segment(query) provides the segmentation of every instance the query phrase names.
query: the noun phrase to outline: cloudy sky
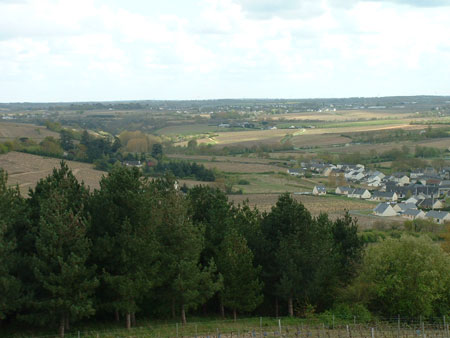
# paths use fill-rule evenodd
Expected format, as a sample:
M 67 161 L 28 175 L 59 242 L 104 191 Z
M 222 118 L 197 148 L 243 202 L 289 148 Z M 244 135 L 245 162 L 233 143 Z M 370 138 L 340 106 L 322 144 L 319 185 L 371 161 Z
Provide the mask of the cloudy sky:
M 300 98 L 431 94 L 436 95 L 450 95 L 450 0 L 166 0 L 0 0 L 0 102 L 33 101 L 69 101 L 153 99 L 270 98 Z

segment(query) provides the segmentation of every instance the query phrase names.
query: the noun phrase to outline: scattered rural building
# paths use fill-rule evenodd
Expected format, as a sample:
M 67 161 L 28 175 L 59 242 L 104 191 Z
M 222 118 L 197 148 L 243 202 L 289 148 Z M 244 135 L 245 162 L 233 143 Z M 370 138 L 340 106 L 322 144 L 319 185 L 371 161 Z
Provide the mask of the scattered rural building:
M 398 193 L 385 191 L 386 192 L 380 191 L 374 191 L 372 194 L 372 195 L 371 199 L 377 201 L 390 201 L 394 202 L 398 200 L 398 195 L 396 194 Z
M 289 169 L 288 168 L 287 173 L 293 176 L 301 176 L 303 175 L 303 171 L 296 169 Z
M 348 186 L 349 187 L 345 187 L 341 186 L 342 187 L 338 187 L 335 189 L 335 193 L 338 195 L 348 195 L 350 191 L 354 190 L 354 189 Z
M 354 189 L 348 193 L 348 197 L 352 198 L 367 199 L 371 198 L 371 193 L 366 189 L 364 189 L 360 188 L 362 189 Z
M 426 198 L 418 203 L 418 206 L 423 209 L 442 209 L 443 207 L 443 203 L 439 200 L 432 198 Z
M 396 216 L 397 214 L 397 213 L 389 203 L 380 203 L 375 207 L 373 211 L 375 215 L 380 216 L 386 217 L 391 216 Z
M 417 206 L 413 203 L 398 203 L 393 206 L 394 210 L 396 210 L 396 212 L 401 213 L 405 212 L 406 210 L 415 209 L 417 210 Z
M 138 168 L 143 166 L 142 162 L 140 161 L 124 161 L 121 163 L 125 166 L 130 167 L 138 167 Z
M 407 218 L 411 220 L 419 219 L 423 219 L 425 218 L 425 214 L 422 210 L 414 209 L 407 209 L 409 210 L 405 210 L 402 214 L 402 216 Z
M 425 217 L 431 219 L 435 222 L 439 224 L 442 224 L 447 221 L 450 221 L 450 213 L 444 211 L 440 211 L 432 210 L 426 213 Z
M 399 184 L 399 185 L 403 185 L 411 183 L 410 182 L 410 178 L 406 175 L 408 174 L 402 173 L 394 173 L 390 178 L 391 182 L 395 182 Z
M 412 203 L 416 205 L 417 205 L 418 202 L 424 199 L 425 198 L 421 198 L 418 196 L 412 196 L 406 200 L 405 199 L 405 203 L 409 203 L 408 204 Z
M 326 194 L 326 190 L 325 186 L 321 185 L 318 185 L 314 187 L 312 192 L 314 196 L 315 195 L 324 195 Z

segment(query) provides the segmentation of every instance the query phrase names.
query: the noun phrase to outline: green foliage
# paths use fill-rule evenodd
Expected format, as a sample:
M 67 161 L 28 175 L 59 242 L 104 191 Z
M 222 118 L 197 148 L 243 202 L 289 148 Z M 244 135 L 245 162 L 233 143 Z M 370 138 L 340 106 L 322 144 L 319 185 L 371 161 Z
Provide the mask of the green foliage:
M 216 178 L 213 170 L 207 169 L 204 165 L 193 162 L 181 161 L 172 161 L 164 162 L 160 161 L 157 165 L 149 170 L 152 173 L 161 175 L 163 174 L 170 173 L 174 175 L 175 177 L 180 178 L 193 177 L 198 180 L 203 181 L 215 181 Z
M 442 151 L 441 149 L 430 147 L 426 147 L 416 146 L 415 149 L 415 157 L 424 158 L 437 157 L 441 155 Z
M 60 123 L 58 122 L 54 122 L 52 121 L 48 120 L 44 122 L 47 129 L 57 132 L 60 132 L 62 128 Z
M 41 218 L 36 236 L 36 253 L 33 260 L 34 272 L 40 291 L 33 303 L 38 312 L 42 314 L 40 319 L 50 323 L 54 318 L 61 318 L 65 326 L 66 319 L 73 319 L 77 320 L 94 314 L 93 294 L 98 282 L 94 274 L 94 269 L 85 265 L 90 253 L 91 243 L 87 236 L 88 221 L 83 217 L 83 210 L 72 209 L 71 202 L 63 191 L 54 190 L 49 197 L 41 202 Z
M 374 318 L 370 312 L 363 304 L 357 303 L 353 303 L 349 304 L 345 303 L 338 303 L 331 309 L 325 312 L 319 316 L 319 320 L 321 318 L 325 318 L 324 322 L 328 322 L 333 315 L 339 319 L 343 319 L 347 321 L 352 320 L 355 318 L 357 319 L 358 323 L 365 322 L 369 322 Z
M 87 264 L 87 260 L 90 254 L 91 242 L 86 235 L 90 224 L 85 209 L 88 193 L 84 186 L 78 182 L 66 164 L 61 161 L 61 167 L 53 170 L 52 174 L 38 182 L 34 190 L 30 190 L 29 209 L 29 223 L 15 230 L 18 241 L 18 251 L 24 259 L 19 264 L 19 275 L 26 284 L 26 312 L 22 317 L 34 323 L 49 324 L 58 319 L 60 323 L 60 334 L 63 335 L 69 320 L 75 320 L 92 315 L 95 311 L 93 304 L 93 297 L 97 282 L 94 269 Z
M 261 267 L 255 268 L 253 264 L 253 252 L 248 248 L 246 239 L 234 229 L 230 229 L 222 242 L 218 260 L 218 268 L 224 279 L 223 286 L 223 290 L 220 294 L 224 305 L 232 310 L 236 315 L 236 311 L 245 312 L 253 311 L 263 300 L 262 287 L 263 286 L 258 277 Z
M 63 129 L 60 132 L 60 143 L 63 150 L 68 151 L 74 149 L 74 146 L 72 134 L 67 130 Z
M 344 284 L 349 283 L 356 273 L 356 269 L 360 264 L 362 259 L 364 243 L 362 239 L 359 238 L 358 233 L 358 227 L 356 222 L 347 212 L 344 217 L 336 219 L 331 226 L 331 230 L 333 239 L 333 245 L 335 253 L 336 253 L 339 266 L 340 276 L 340 282 Z
M 94 193 L 91 202 L 91 210 L 93 227 L 90 235 L 94 242 L 93 255 L 92 259 L 99 268 L 98 274 L 102 275 L 103 291 L 99 296 L 102 301 L 104 309 L 108 311 L 114 310 L 129 314 L 138 311 L 138 303 L 158 282 L 155 276 L 160 265 L 156 262 L 159 248 L 156 238 L 156 218 L 154 213 L 156 197 L 151 194 L 154 190 L 146 181 L 141 180 L 140 171 L 136 168 L 127 168 L 119 165 L 114 167 L 107 177 L 103 177 L 100 183 L 100 189 Z M 99 210 L 109 210 L 104 213 L 95 212 Z
M 17 188 L 7 188 L 7 175 L 0 167 L 0 320 L 3 320 L 7 314 L 17 309 L 20 305 L 21 287 L 21 281 L 15 277 L 13 273 L 13 268 L 17 261 L 17 257 L 15 251 L 16 244 L 15 239 L 11 234 L 12 229 L 21 210 L 22 199 Z
M 320 304 L 329 285 L 334 280 L 335 270 L 335 256 L 332 252 L 332 238 L 330 230 L 331 222 L 323 215 L 316 220 L 312 218 L 310 214 L 302 204 L 293 199 L 288 193 L 280 196 L 276 204 L 269 213 L 265 215 L 262 221 L 262 231 L 264 238 L 264 243 L 261 261 L 265 261 L 263 268 L 263 274 L 265 285 L 270 287 L 273 291 L 266 291 L 288 301 L 290 315 L 293 315 L 293 300 L 297 300 L 300 306 L 305 306 L 309 303 Z
M 399 315 L 412 317 L 425 316 L 436 316 L 448 313 L 449 308 L 450 284 L 450 258 L 441 248 L 426 237 L 414 237 L 406 236 L 399 239 L 388 239 L 383 242 L 368 248 L 362 267 L 361 274 L 345 292 L 345 298 L 350 302 L 365 304 L 372 311 L 388 316 Z
M 164 222 L 158 229 L 158 241 L 165 249 L 161 255 L 161 263 L 164 267 L 163 278 L 163 291 L 173 303 L 181 308 L 181 321 L 186 322 L 185 312 L 189 309 L 194 309 L 214 295 L 221 286 L 221 279 L 216 277 L 216 268 L 213 257 L 201 265 L 201 256 L 203 249 L 204 227 L 198 224 L 194 224 L 190 219 L 189 204 L 171 187 L 165 195 L 165 202 L 160 210 Z
M 192 220 L 195 225 L 199 227 L 204 227 L 205 245 L 202 254 L 202 262 L 206 264 L 213 258 L 217 258 L 219 247 L 225 235 L 226 229 L 230 227 L 232 223 L 231 206 L 228 202 L 227 196 L 222 191 L 206 186 L 197 186 L 189 190 L 188 194 L 188 198 L 192 215 Z
M 156 143 L 152 145 L 151 156 L 156 159 L 159 160 L 161 160 L 163 155 L 163 148 L 161 144 L 160 143 Z
M 57 140 L 52 137 L 47 137 L 42 141 L 39 143 L 42 153 L 47 154 L 51 156 L 62 156 L 63 152 L 63 148 L 62 150 L 60 143 Z

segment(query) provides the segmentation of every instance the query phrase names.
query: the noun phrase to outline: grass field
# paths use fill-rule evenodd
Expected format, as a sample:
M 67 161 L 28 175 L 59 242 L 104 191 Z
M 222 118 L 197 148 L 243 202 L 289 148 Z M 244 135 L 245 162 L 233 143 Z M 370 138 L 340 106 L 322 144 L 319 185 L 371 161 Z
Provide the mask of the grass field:
M 406 338 L 428 337 L 433 338 L 444 338 L 449 336 L 448 326 L 444 324 L 443 318 L 437 318 L 433 321 L 428 322 L 413 318 L 400 318 L 399 323 L 396 318 L 391 320 L 374 318 L 369 320 L 356 316 L 342 317 L 330 314 L 319 314 L 309 318 L 289 317 L 272 318 L 268 317 L 239 318 L 235 321 L 227 319 L 188 317 L 188 323 L 184 325 L 174 320 L 170 321 L 152 320 L 137 318 L 137 326 L 128 330 L 122 327 L 120 323 L 88 323 L 75 325 L 70 331 L 66 333 L 66 337 L 110 338 L 127 337 L 180 338 L 185 337 L 208 338 L 246 338 L 283 337 L 308 338 L 312 337 L 321 338 L 397 338 L 401 337 Z M 54 331 L 48 328 L 40 331 L 28 331 L 23 329 L 18 332 L 4 332 L 3 337 L 19 338 L 26 337 L 42 338 L 47 337 L 55 337 Z
M 16 152 L 11 152 L 6 154 L 0 155 L 0 168 L 2 168 L 8 172 L 8 185 L 18 185 L 22 194 L 27 195 L 29 188 L 33 188 L 39 180 L 51 174 L 54 167 L 59 167 L 60 160 L 58 159 L 50 158 L 34 155 Z M 84 181 L 86 185 L 93 189 L 99 187 L 99 180 L 105 172 L 94 170 L 91 164 L 70 161 L 66 161 L 79 181 Z
M 350 127 L 371 126 L 378 126 L 395 125 L 407 123 L 411 122 L 409 120 L 389 119 L 380 119 L 378 120 L 358 121 L 350 122 L 332 123 L 328 123 L 320 124 L 321 129 L 322 128 L 346 128 Z
M 52 136 L 59 139 L 59 134 L 55 132 L 51 131 L 44 127 L 30 124 L 15 123 L 5 122 L 0 122 L 0 142 L 11 140 L 22 137 L 26 137 L 37 141 L 43 139 L 48 136 Z
M 371 144 L 349 144 L 349 146 L 343 147 L 334 147 L 324 148 L 320 150 L 341 153 L 348 153 L 354 152 L 367 153 L 374 149 L 378 153 L 379 153 L 394 149 L 395 148 L 401 148 L 402 146 L 406 146 L 410 148 L 411 152 L 413 152 L 416 146 L 423 146 L 436 148 L 443 149 L 447 149 L 450 145 L 450 138 L 442 138 L 438 139 L 432 139 L 417 141 L 402 141 L 385 143 Z

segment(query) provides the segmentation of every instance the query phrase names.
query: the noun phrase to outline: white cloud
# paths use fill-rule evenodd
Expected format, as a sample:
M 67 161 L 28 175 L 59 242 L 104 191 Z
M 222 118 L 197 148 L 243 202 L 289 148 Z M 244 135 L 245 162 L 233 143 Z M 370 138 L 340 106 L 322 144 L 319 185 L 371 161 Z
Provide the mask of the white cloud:
M 425 74 L 441 93 L 449 91 L 448 85 L 440 78 L 450 75 L 448 60 L 450 49 L 449 7 L 441 7 L 446 1 L 430 1 L 435 5 L 426 7 L 419 0 L 404 6 L 400 1 L 314 0 L 199 0 L 188 4 L 179 0 L 177 14 L 153 10 L 152 1 L 141 11 L 99 0 L 46 0 L 0 1 L 0 101 L 27 100 L 121 99 L 223 97 L 302 97 L 429 93 L 430 87 L 419 80 Z M 388 77 L 389 85 L 383 84 Z

